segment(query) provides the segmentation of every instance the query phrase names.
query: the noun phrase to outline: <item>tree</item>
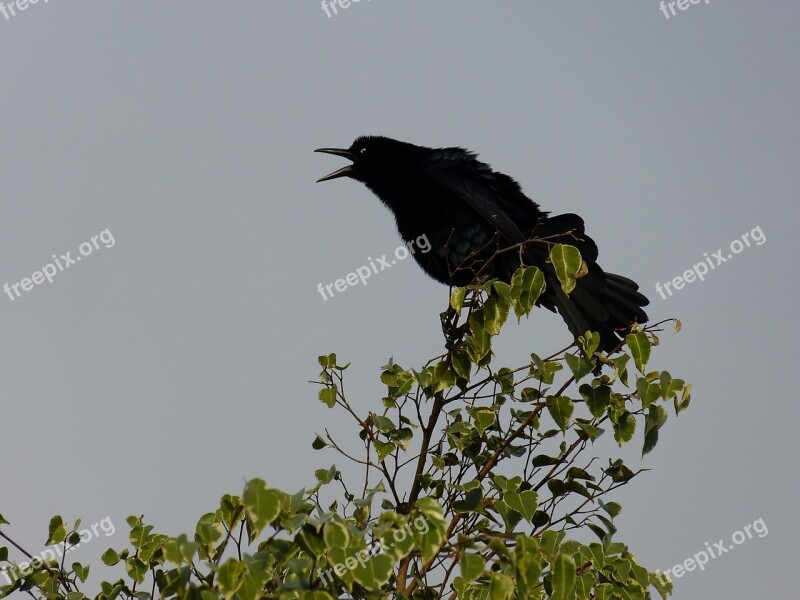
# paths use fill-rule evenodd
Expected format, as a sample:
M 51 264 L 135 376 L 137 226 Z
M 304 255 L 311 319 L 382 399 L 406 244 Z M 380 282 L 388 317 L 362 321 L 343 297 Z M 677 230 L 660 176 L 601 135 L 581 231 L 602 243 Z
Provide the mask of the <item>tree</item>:
M 129 517 L 130 545 L 103 553 L 105 566 L 124 565 L 126 577 L 102 583 L 98 598 L 275 598 L 325 600 L 341 597 L 370 598 L 613 599 L 650 599 L 652 588 L 665 599 L 673 587 L 663 575 L 647 571 L 614 535 L 621 506 L 611 499 L 612 492 L 640 475 L 619 458 L 590 456 L 597 440 L 610 434 L 621 448 L 641 432 L 643 456 L 653 449 L 668 415 L 666 404 L 671 402 L 677 415 L 689 405 L 691 386 L 663 371 L 646 369 L 663 323 L 633 329 L 618 352 L 609 357 L 598 352 L 599 334 L 588 332 L 570 346 L 543 358 L 534 353 L 518 367 L 494 367 L 492 344 L 512 311 L 518 319 L 530 313 L 545 284 L 541 270 L 522 267 L 508 284 L 496 281 L 453 290 L 442 321 L 447 351 L 415 371 L 389 361 L 380 374 L 387 393 L 369 414 L 358 415 L 343 390 L 347 364 L 340 364 L 335 354 L 320 356 L 319 400 L 329 408 L 347 411 L 358 425 L 357 454 L 327 431 L 313 439 L 314 449 L 337 453 L 363 470 L 363 478 L 349 482 L 336 465 L 315 471 L 316 485 L 292 494 L 271 488 L 261 479 L 249 480 L 240 496 L 224 494 L 217 509 L 200 517 L 192 537 L 159 534 L 140 517 Z M 0 597 L 25 591 L 33 597 L 86 599 L 80 588 L 89 575 L 87 565 L 31 556 L 2 530 L 9 523 L 0 516 L 0 537 L 28 557 L 25 563 L 9 562 L 9 547 L 0 547 L 0 563 L 6 563 L 5 573 L 0 572 Z M 574 247 L 555 245 L 550 253 L 564 291 L 568 294 L 581 274 L 582 260 Z M 66 549 L 80 541 L 79 521 L 69 528 L 58 515 L 50 521 L 47 544 L 62 544 Z M 578 541 L 594 535 L 597 541 Z

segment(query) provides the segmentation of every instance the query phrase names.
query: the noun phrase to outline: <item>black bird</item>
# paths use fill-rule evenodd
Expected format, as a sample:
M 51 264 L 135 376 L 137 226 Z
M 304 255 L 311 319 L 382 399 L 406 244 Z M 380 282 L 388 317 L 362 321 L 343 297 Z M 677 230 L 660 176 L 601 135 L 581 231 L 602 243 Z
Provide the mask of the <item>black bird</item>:
M 515 180 L 478 160 L 476 154 L 459 147 L 429 148 L 378 136 L 359 137 L 348 149 L 322 148 L 315 151 L 346 157 L 353 163 L 320 178 L 319 182 L 341 177 L 349 177 L 365 184 L 394 214 L 400 236 L 407 242 L 426 235 L 431 247 L 430 252 L 414 254 L 415 260 L 431 277 L 446 285 L 463 286 L 493 277 L 508 282 L 515 270 L 522 265 L 539 267 L 545 274 L 546 289 L 537 304 L 559 313 L 574 336 L 584 335 L 588 330 L 600 332 L 602 350 L 612 352 L 619 346 L 620 338 L 634 322 L 645 323 L 648 317 L 641 307 L 650 303 L 638 290 L 638 285 L 626 277 L 604 272 L 597 263 L 598 251 L 595 242 L 584 233 L 584 221 L 575 213 L 551 216 L 525 195 Z M 564 292 L 548 259 L 550 246 L 556 243 L 569 244 L 578 248 L 588 270 L 568 297 Z

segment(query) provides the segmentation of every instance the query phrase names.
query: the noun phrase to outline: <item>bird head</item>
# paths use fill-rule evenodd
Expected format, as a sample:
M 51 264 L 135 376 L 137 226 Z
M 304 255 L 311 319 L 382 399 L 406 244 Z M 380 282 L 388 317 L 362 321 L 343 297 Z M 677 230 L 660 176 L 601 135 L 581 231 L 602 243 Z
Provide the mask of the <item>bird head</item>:
M 322 177 L 317 182 L 343 177 L 349 177 L 365 184 L 373 190 L 387 184 L 398 184 L 408 177 L 409 168 L 421 166 L 427 153 L 430 149 L 380 136 L 364 136 L 356 139 L 348 149 L 331 148 L 321 148 L 314 151 L 344 157 L 353 162 Z

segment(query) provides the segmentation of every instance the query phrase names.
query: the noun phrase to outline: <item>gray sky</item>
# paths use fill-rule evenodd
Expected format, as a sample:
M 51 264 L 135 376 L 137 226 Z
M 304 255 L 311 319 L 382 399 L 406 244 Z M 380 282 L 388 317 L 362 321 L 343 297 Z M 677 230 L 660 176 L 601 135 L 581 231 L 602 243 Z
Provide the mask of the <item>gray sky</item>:
M 289 492 L 313 483 L 313 470 L 342 460 L 310 449 L 314 434 L 327 426 L 344 439 L 356 432 L 349 422 L 316 401 L 317 354 L 334 351 L 354 364 L 348 374 L 352 402 L 365 411 L 380 401 L 379 367 L 391 356 L 406 367 L 416 366 L 442 349 L 437 315 L 446 306 L 447 290 L 425 276 L 410 259 L 325 302 L 315 290 L 400 244 L 390 213 L 360 184 L 345 180 L 317 185 L 313 181 L 342 162 L 311 152 L 319 146 L 346 146 L 361 133 L 383 134 L 430 146 L 464 145 L 515 179 L 548 211 L 581 213 L 600 248 L 603 267 L 635 278 L 651 299 L 651 318 L 680 317 L 684 332 L 664 337 L 654 363 L 695 384 L 691 409 L 666 425 L 656 451 L 640 464 L 653 470 L 620 492 L 619 535 L 648 567 L 666 569 L 762 517 L 769 530 L 676 581 L 675 599 L 787 597 L 785 581 L 796 563 L 799 491 L 793 472 L 800 444 L 795 429 L 800 410 L 789 385 L 796 338 L 796 274 L 800 88 L 797 27 L 800 5 L 790 0 L 702 2 L 666 19 L 655 0 L 620 2 L 396 2 L 363 0 L 329 18 L 316 2 L 225 2 L 202 0 L 116 2 L 49 0 L 0 21 L 2 124 L 0 168 L 4 192 L 0 233 L 3 256 L 0 283 L 16 284 L 47 263 L 109 229 L 114 245 L 99 244 L 72 266 L 17 297 L 0 296 L 2 378 L 0 512 L 14 524 L 9 532 L 33 551 L 44 546 L 48 519 L 56 513 L 92 524 L 109 515 L 119 532 L 75 551 L 76 559 L 95 564 L 107 545 L 123 546 L 126 515 L 139 514 L 169 534 L 186 531 L 227 492 L 239 493 L 245 478 L 259 476 Z M 508 327 L 499 347 L 499 359 L 520 364 L 531 351 L 553 351 L 569 340 L 560 318 L 538 310 L 532 320 Z M 664 300 L 654 289 L 758 226 L 765 238 Z

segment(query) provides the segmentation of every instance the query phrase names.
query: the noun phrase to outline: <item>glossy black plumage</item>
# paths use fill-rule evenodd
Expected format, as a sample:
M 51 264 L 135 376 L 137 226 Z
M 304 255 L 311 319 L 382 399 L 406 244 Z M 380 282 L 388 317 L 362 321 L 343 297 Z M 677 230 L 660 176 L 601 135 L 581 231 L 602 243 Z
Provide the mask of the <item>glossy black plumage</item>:
M 400 235 L 407 242 L 425 235 L 431 246 L 429 253 L 414 253 L 415 260 L 434 279 L 448 285 L 464 286 L 480 279 L 496 278 L 507 281 L 520 265 L 537 266 L 545 273 L 547 287 L 538 304 L 560 313 L 574 337 L 590 330 L 601 334 L 601 348 L 610 352 L 618 346 L 621 334 L 634 322 L 645 323 L 648 317 L 641 307 L 649 303 L 630 279 L 603 271 L 597 263 L 598 250 L 593 240 L 585 234 L 583 220 L 576 214 L 550 215 L 524 194 L 516 181 L 477 159 L 476 155 L 462 148 L 428 148 L 382 137 L 360 137 L 347 149 L 324 148 L 317 150 L 349 158 L 353 162 L 318 181 L 347 176 L 364 183 L 394 214 Z M 552 267 L 547 261 L 550 245 L 556 243 L 570 244 L 578 248 L 589 270 L 569 296 L 562 291 Z M 520 250 L 502 252 L 520 243 Z

